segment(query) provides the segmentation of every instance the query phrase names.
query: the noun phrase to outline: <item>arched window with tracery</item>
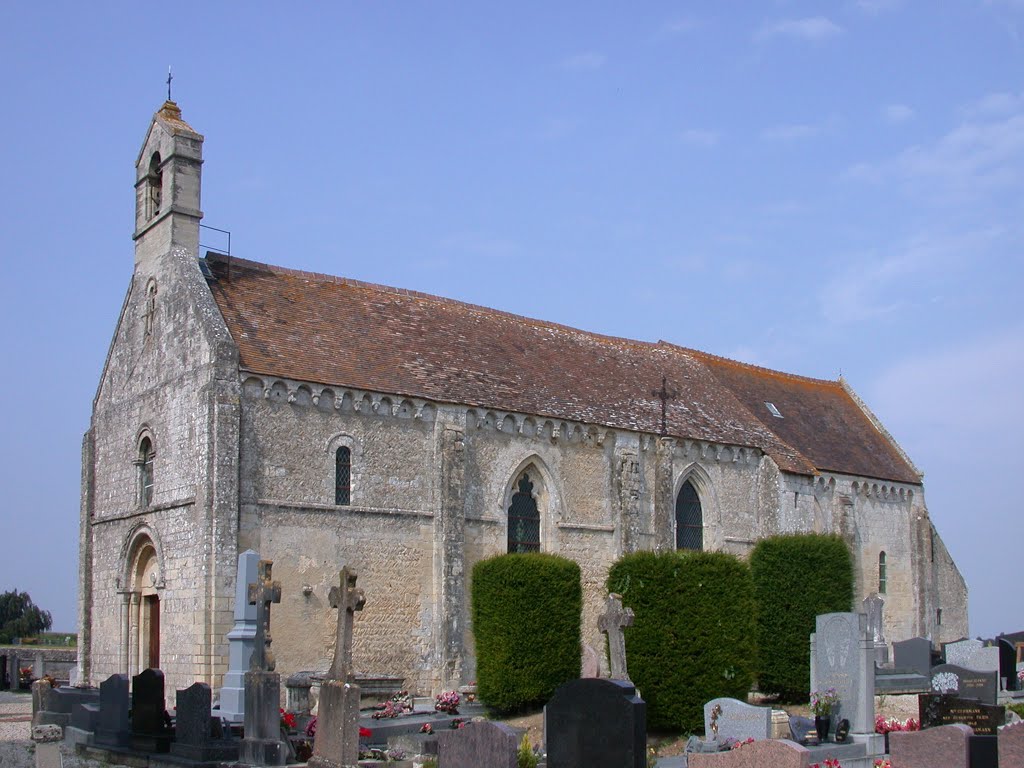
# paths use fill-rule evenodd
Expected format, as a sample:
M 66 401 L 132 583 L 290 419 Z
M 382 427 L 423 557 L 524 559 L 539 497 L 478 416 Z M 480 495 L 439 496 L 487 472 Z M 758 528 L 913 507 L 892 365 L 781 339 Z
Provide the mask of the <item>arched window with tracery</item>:
M 341 506 L 347 506 L 351 504 L 351 449 L 345 445 L 337 449 L 335 467 L 335 504 Z
M 154 469 L 155 449 L 151 437 L 145 434 L 139 442 L 136 464 L 138 469 L 139 504 L 144 507 L 150 506 L 153 500 L 154 480 Z
M 533 485 L 527 473 L 523 473 L 518 483 L 518 490 L 513 494 L 508 511 L 508 553 L 540 552 L 540 515 L 537 501 L 533 494 Z
M 878 557 L 878 594 L 885 594 L 887 587 L 887 571 L 886 554 L 883 550 Z
M 676 549 L 703 550 L 703 519 L 701 502 L 696 489 L 691 481 L 687 480 L 681 488 L 676 501 L 675 512 L 676 534 Z

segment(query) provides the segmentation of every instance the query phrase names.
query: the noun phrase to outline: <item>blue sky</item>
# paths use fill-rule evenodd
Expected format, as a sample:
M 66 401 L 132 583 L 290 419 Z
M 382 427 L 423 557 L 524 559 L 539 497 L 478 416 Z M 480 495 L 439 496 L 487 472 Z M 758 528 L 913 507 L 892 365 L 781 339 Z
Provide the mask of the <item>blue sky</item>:
M 925 473 L 928 509 L 970 586 L 972 635 L 1024 629 L 1024 600 L 1020 586 L 1024 325 L 1020 310 L 1024 265 L 1024 0 L 792 2 L 452 3 L 6 3 L 0 6 L 4 179 L 0 194 L 4 278 L 0 283 L 0 354 L 10 397 L 0 437 L 3 541 L 0 589 L 23 588 L 54 615 L 56 629 L 74 629 L 81 437 L 133 263 L 133 164 L 151 116 L 164 100 L 167 65 L 174 65 L 174 96 L 189 123 L 204 135 L 204 223 L 232 231 L 232 251 L 238 256 L 425 291 L 613 335 L 670 342 L 823 379 L 845 375 Z

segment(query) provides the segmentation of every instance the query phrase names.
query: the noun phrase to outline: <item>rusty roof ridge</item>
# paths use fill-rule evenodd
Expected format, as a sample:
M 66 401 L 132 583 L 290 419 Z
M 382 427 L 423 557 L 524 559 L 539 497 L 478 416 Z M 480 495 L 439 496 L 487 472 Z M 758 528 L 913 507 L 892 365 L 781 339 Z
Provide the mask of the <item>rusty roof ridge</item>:
M 521 315 L 508 311 L 419 291 L 322 273 L 312 272 L 255 261 L 235 256 L 229 256 L 211 251 L 208 255 L 218 262 L 229 263 L 234 267 L 248 267 L 280 275 L 311 279 L 317 281 L 362 288 L 432 301 L 441 304 L 464 308 L 468 310 L 527 323 L 536 327 L 570 332 L 604 343 L 619 344 L 625 346 L 658 350 L 660 343 L 646 341 L 594 332 L 559 323 Z
M 743 367 L 749 369 L 803 382 L 818 384 L 827 384 L 836 387 L 841 385 L 841 380 L 822 379 L 770 368 L 730 358 L 701 350 L 693 349 L 662 340 L 657 343 L 712 360 Z
M 877 417 L 869 407 L 842 376 L 837 382 L 874 427 L 890 444 L 907 464 L 911 471 L 918 475 L 922 483 L 925 475 L 917 466 L 899 443 Z

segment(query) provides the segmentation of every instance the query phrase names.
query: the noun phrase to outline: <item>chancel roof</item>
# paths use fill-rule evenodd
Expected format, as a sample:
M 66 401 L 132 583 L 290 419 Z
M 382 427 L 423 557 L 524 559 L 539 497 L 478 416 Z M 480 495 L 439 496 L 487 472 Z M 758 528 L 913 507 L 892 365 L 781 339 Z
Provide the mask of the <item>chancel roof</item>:
M 666 431 L 670 436 L 755 447 L 772 456 L 783 470 L 807 475 L 827 471 L 919 484 L 919 474 L 839 382 L 806 379 L 730 361 L 663 342 L 650 343 L 610 337 L 425 294 L 241 260 L 210 253 L 207 259 L 218 278 L 209 284 L 240 353 L 240 368 L 252 373 L 541 416 L 654 434 L 661 430 L 661 400 L 653 394 L 664 378 L 677 395 L 667 403 Z M 763 402 L 775 403 L 784 418 L 772 417 Z

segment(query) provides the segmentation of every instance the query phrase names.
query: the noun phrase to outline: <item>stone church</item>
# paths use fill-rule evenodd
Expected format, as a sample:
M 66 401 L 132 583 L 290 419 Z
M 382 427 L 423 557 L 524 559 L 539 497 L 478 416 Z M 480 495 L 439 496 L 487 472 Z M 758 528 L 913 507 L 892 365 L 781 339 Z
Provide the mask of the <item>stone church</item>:
M 768 370 L 667 343 L 613 338 L 429 295 L 199 251 L 202 137 L 188 125 L 170 100 L 154 116 L 136 161 L 135 266 L 97 391 L 83 446 L 79 665 L 86 681 L 159 665 L 171 690 L 201 680 L 218 687 L 227 665 L 227 635 L 233 624 L 236 560 L 248 548 L 271 560 L 284 597 L 272 610 L 274 648 L 280 673 L 328 668 L 336 619 L 326 597 L 343 564 L 356 568 L 368 601 L 355 623 L 354 664 L 360 673 L 402 676 L 406 687 L 427 695 L 476 677 L 467 581 L 478 560 L 505 551 L 551 551 L 578 561 L 584 580 L 584 645 L 603 647 L 595 626 L 608 566 L 622 554 L 641 549 L 707 549 L 747 556 L 757 539 L 779 532 L 837 532 L 849 543 L 855 559 L 857 600 L 878 592 L 885 601 L 884 635 L 890 641 L 925 635 L 937 643 L 967 635 L 967 586 L 929 518 L 920 471 L 848 384 Z

